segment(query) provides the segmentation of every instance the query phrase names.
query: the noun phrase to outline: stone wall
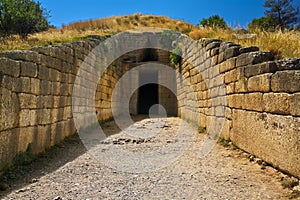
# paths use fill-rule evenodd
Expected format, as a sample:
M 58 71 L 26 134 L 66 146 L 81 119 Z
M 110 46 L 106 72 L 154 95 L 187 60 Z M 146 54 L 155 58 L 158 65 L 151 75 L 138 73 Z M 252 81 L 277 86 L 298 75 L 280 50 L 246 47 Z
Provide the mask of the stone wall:
M 232 43 L 226 43 L 215 40 L 210 40 L 202 39 L 195 45 L 186 48 L 184 57 L 190 57 L 195 56 L 199 60 L 198 64 L 193 66 L 189 62 L 185 61 L 181 64 L 181 71 L 186 78 L 191 80 L 197 94 L 198 108 L 190 108 L 186 102 L 187 96 L 180 98 L 181 102 L 180 104 L 183 117 L 196 122 L 202 127 L 209 128 L 211 118 L 222 117 L 222 114 L 218 114 L 218 105 L 224 105 L 225 113 L 225 122 L 222 130 L 221 137 L 232 141 L 235 145 L 244 150 L 261 158 L 273 166 L 290 173 L 296 176 L 300 177 L 300 114 L 299 110 L 300 106 L 300 59 L 289 59 L 277 61 L 272 61 L 273 57 L 271 53 L 267 52 L 259 52 L 257 47 L 249 47 L 245 48 Z M 223 95 L 215 95 L 215 90 L 221 90 L 223 87 L 226 94 L 226 100 L 225 104 L 218 103 L 212 103 L 215 98 L 219 98 Z M 222 82 L 216 81 L 216 77 L 221 78 Z M 200 112 L 198 119 L 193 117 Z
M 95 41 L 79 42 L 53 47 L 38 47 L 28 51 L 14 51 L 2 53 L 0 60 L 0 144 L 0 159 L 1 167 L 12 161 L 15 155 L 20 152 L 25 152 L 30 144 L 34 153 L 40 153 L 59 142 L 67 136 L 74 134 L 76 131 L 72 117 L 72 92 L 74 83 L 78 69 L 86 56 L 100 41 L 95 39 Z M 103 95 L 104 100 L 110 97 Z M 103 90 L 104 95 L 108 90 Z M 110 116 L 105 113 L 105 118 Z
M 214 128 L 216 124 L 212 123 L 224 118 L 220 137 L 231 140 L 238 147 L 263 159 L 271 164 L 300 178 L 300 59 L 281 60 L 275 62 L 271 53 L 258 51 L 258 47 L 249 47 L 245 48 L 232 43 L 225 43 L 218 40 L 201 39 L 187 44 L 183 53 L 184 60 L 177 68 L 177 103 L 166 88 L 159 86 L 159 102 L 177 115 L 177 105 L 179 116 L 209 130 Z M 39 153 L 59 142 L 67 136 L 76 133 L 72 112 L 72 96 L 75 79 L 79 68 L 86 57 L 102 39 L 83 42 L 77 42 L 54 47 L 40 47 L 27 51 L 15 51 L 3 53 L 0 59 L 0 113 L 0 159 L 1 167 L 12 160 L 17 153 L 25 151 L 30 143 L 35 153 Z M 141 49 L 135 52 L 130 52 L 110 65 L 108 69 L 103 72 L 99 80 L 90 79 L 97 82 L 98 86 L 95 92 L 95 106 L 98 120 L 104 120 L 112 117 L 112 94 L 119 79 L 132 68 L 137 67 L 143 62 L 155 61 L 164 64 L 169 63 L 168 54 L 161 50 Z M 133 115 L 137 112 L 138 94 L 134 93 L 129 107 Z M 148 33 L 139 42 L 145 45 L 148 41 L 146 36 L 154 33 Z M 88 77 L 94 77 L 92 69 L 83 73 Z M 160 78 L 167 82 L 170 77 L 162 74 Z M 78 100 L 83 102 L 87 101 L 83 93 Z M 128 38 L 125 42 L 130 40 L 133 34 L 128 34 Z M 131 79 L 138 84 L 138 77 Z M 187 80 L 189 84 L 184 84 L 183 80 Z M 126 48 L 131 49 L 130 42 Z

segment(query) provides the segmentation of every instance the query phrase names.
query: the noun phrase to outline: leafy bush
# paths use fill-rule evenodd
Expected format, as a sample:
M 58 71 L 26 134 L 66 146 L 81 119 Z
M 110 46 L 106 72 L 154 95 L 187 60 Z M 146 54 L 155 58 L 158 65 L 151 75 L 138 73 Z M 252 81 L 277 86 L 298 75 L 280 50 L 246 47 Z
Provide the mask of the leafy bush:
M 48 15 L 47 11 L 43 8 L 42 8 L 40 3 L 33 0 L 0 0 L 0 22 L 1 34 L 5 36 L 13 34 L 17 34 L 21 36 L 24 40 L 29 34 L 39 32 L 46 30 L 49 26 L 47 19 Z
M 224 18 L 221 18 L 221 17 L 217 15 L 214 15 L 208 18 L 203 18 L 199 24 L 199 26 L 205 27 L 218 28 L 228 28 L 228 26 L 224 20 Z
M 261 18 L 256 18 L 252 20 L 252 22 L 248 24 L 248 29 L 251 30 L 259 29 L 266 30 L 274 30 L 275 26 L 272 20 L 272 18 L 268 17 L 259 17 Z
M 181 58 L 182 60 L 181 56 L 182 52 L 180 47 L 178 45 L 177 47 L 173 49 L 170 53 L 170 64 L 174 66 L 175 66 L 181 63 Z

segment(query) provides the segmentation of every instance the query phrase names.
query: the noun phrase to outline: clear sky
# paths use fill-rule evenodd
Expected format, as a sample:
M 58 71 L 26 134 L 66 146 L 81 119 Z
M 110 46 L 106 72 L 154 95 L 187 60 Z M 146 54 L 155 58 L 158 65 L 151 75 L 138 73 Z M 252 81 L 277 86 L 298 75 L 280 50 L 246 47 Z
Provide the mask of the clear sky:
M 217 14 L 225 19 L 228 25 L 235 27 L 247 27 L 247 24 L 252 21 L 253 18 L 264 16 L 264 9 L 262 5 L 265 0 L 184 0 L 182 1 L 170 0 L 96 0 L 39 0 L 46 9 L 50 12 L 51 18 L 49 19 L 52 25 L 59 27 L 63 24 L 68 24 L 75 21 L 93 19 L 118 15 L 123 15 L 136 13 L 160 15 L 167 16 L 176 19 L 184 20 L 191 23 L 196 24 L 203 18 L 207 18 L 212 15 Z

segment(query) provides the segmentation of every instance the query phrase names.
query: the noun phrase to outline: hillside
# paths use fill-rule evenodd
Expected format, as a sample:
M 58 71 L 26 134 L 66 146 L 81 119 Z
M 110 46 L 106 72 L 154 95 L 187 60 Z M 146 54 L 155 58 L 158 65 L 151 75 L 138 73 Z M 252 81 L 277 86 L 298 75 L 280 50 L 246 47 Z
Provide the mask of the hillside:
M 37 33 L 29 36 L 28 40 L 25 41 L 18 38 L 18 36 L 12 36 L 11 38 L 1 39 L 0 51 L 19 49 L 29 49 L 34 46 L 40 46 L 55 45 L 68 42 L 84 40 L 89 35 L 109 35 L 135 28 L 148 27 L 158 27 L 172 29 L 188 35 L 194 39 L 198 39 L 203 37 L 208 38 L 215 38 L 227 41 L 238 43 L 244 46 L 259 46 L 262 51 L 271 51 L 275 54 L 277 59 L 289 57 L 300 57 L 300 32 L 294 31 L 279 31 L 275 32 L 255 31 L 256 37 L 251 39 L 240 40 L 233 36 L 237 31 L 230 29 L 214 29 L 210 28 L 200 29 L 196 26 L 183 21 L 169 18 L 164 16 L 144 15 L 138 13 L 133 15 L 123 16 L 116 16 L 94 20 L 80 21 L 65 25 L 60 29 L 52 28 L 45 32 Z

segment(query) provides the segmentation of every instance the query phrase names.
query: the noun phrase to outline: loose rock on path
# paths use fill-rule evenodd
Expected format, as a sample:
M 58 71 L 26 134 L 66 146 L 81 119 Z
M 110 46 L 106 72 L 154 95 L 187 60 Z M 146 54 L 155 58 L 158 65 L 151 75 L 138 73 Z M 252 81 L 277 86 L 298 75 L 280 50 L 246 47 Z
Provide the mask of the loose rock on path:
M 205 134 L 192 133 L 192 128 L 181 120 L 177 118 L 167 118 L 163 119 L 145 119 L 138 122 L 127 129 L 127 133 L 122 133 L 110 136 L 105 140 L 99 141 L 99 145 L 90 151 L 95 155 L 86 152 L 78 137 L 52 151 L 52 155 L 38 161 L 16 172 L 15 178 L 6 178 L 7 184 L 12 184 L 9 192 L 2 193 L 3 199 L 287 199 L 291 194 L 291 190 L 283 188 L 280 181 L 285 175 L 268 166 L 264 167 L 248 160 L 248 154 L 236 149 L 232 146 L 224 147 L 219 144 L 215 145 L 210 154 L 203 158 L 199 159 L 199 150 L 205 137 Z M 154 163 L 137 163 L 134 169 L 132 165 L 134 157 L 123 157 L 119 155 L 107 154 L 111 156 L 109 160 L 96 160 L 97 155 L 102 155 L 116 148 L 137 155 L 143 155 L 155 151 L 163 160 L 159 160 Z M 108 135 L 119 131 L 114 122 L 109 122 L 102 126 Z M 159 151 L 166 147 L 171 147 L 166 151 Z M 180 134 L 184 137 L 176 137 L 176 133 Z M 171 162 L 165 162 L 170 158 Z M 138 173 L 133 172 L 136 168 Z M 153 162 L 152 158 L 148 159 Z M 116 166 L 113 164 L 121 164 Z

